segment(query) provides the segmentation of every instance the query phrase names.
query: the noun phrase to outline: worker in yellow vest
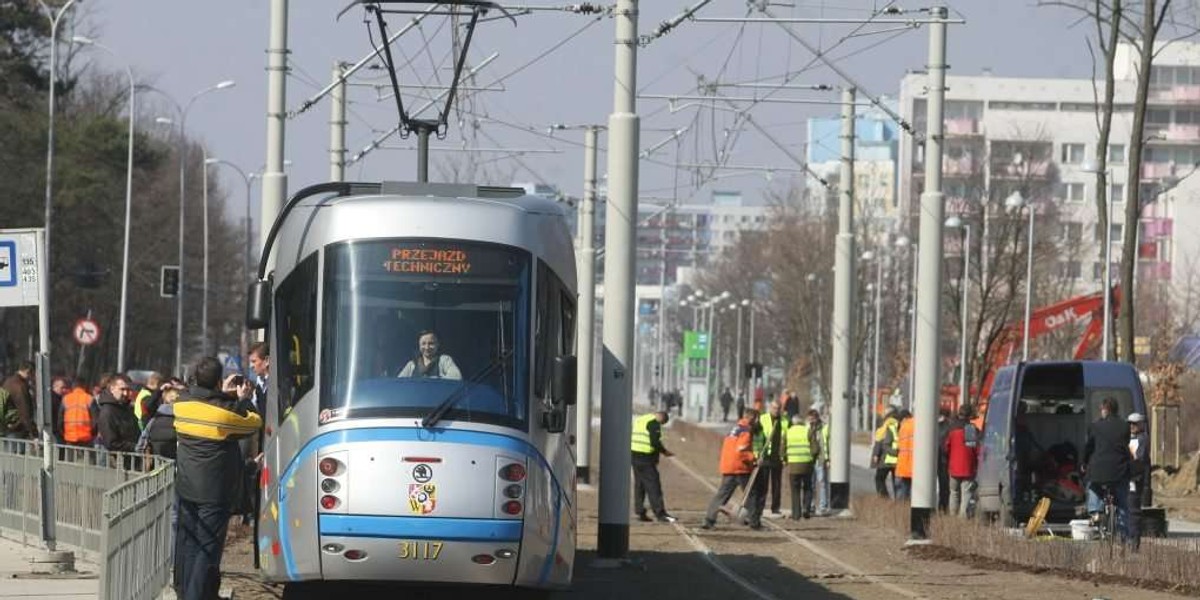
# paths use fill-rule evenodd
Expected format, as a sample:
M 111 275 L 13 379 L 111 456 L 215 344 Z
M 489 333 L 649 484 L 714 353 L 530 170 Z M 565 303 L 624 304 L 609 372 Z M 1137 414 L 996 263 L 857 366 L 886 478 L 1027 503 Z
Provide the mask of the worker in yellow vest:
M 792 502 L 791 519 L 810 518 L 813 512 L 815 464 L 824 453 L 824 448 L 819 430 L 815 428 L 819 420 L 819 412 L 809 409 L 807 417 L 797 414 L 793 416 L 784 441 L 784 453 L 789 475 Z
M 638 416 L 633 421 L 631 441 L 631 463 L 635 481 L 634 494 L 634 507 L 639 520 L 645 522 L 654 521 L 647 514 L 645 505 L 646 497 L 649 496 L 649 503 L 658 521 L 668 523 L 676 521 L 665 509 L 659 473 L 657 468 L 660 454 L 669 457 L 674 455 L 662 445 L 662 428 L 669 420 L 669 415 L 665 410 Z
M 893 404 L 884 416 L 884 420 L 876 430 L 874 436 L 874 443 L 872 451 L 871 465 L 875 470 L 875 485 L 878 495 L 885 498 L 889 497 L 887 481 L 891 476 L 893 488 L 895 488 L 894 470 L 899 456 L 899 421 L 897 417 L 899 407 Z
M 769 403 L 768 411 L 759 418 L 757 431 L 753 439 L 754 452 L 760 459 L 758 476 L 752 486 L 754 490 L 750 521 L 755 522 L 755 515 L 761 515 L 766 505 L 767 491 L 770 487 L 770 508 L 773 515 L 780 515 L 782 477 L 784 458 L 782 447 L 789 425 L 786 416 L 781 418 L 782 406 L 779 401 Z
M 154 413 L 146 414 L 146 408 L 145 404 L 154 391 L 158 390 L 164 380 L 161 374 L 154 372 L 147 379 L 146 385 L 139 391 L 133 403 L 133 410 L 138 422 L 139 429 L 144 428 L 146 424 Z

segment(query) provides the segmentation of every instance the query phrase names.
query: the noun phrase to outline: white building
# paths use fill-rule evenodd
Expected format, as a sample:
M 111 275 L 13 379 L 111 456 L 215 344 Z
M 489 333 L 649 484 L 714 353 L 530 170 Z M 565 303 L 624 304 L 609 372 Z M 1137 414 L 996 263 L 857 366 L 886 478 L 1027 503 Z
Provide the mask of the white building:
M 978 202 L 985 196 L 998 203 L 1014 188 L 1041 184 L 1046 196 L 1037 200 L 1054 202 L 1059 208 L 1065 243 L 1080 250 L 1063 259 L 1062 272 L 1078 280 L 1082 289 L 1095 288 L 1104 266 L 1096 259 L 1104 234 L 1097 230 L 1094 197 L 1095 175 L 1082 170 L 1084 162 L 1096 159 L 1098 132 L 1094 98 L 1103 93 L 1103 83 L 1084 79 L 1047 79 L 952 75 L 947 77 L 943 171 L 948 215 L 961 211 L 967 202 Z M 1140 216 L 1138 281 L 1180 281 L 1180 270 L 1194 262 L 1183 258 L 1200 253 L 1200 236 L 1174 235 L 1177 220 L 1184 227 L 1200 225 L 1196 204 L 1200 197 L 1200 182 L 1187 177 L 1200 159 L 1200 44 L 1176 43 L 1157 58 L 1145 132 L 1149 139 L 1139 173 L 1137 193 L 1145 205 Z M 1110 192 L 1114 201 L 1112 230 L 1114 263 L 1120 255 L 1124 208 L 1128 189 L 1127 154 L 1136 81 L 1133 67 L 1137 58 L 1129 45 L 1119 47 L 1114 116 L 1108 151 Z M 902 213 L 916 219 L 923 182 L 923 147 L 911 136 L 901 136 L 898 198 Z M 913 72 L 901 81 L 900 111 L 920 132 L 925 131 L 927 75 Z

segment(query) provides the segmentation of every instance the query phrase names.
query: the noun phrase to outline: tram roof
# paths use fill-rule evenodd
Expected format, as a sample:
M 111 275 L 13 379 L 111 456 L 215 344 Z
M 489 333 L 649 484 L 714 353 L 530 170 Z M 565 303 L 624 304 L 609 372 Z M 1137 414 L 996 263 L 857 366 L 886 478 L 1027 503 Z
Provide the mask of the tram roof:
M 276 266 L 277 278 L 317 249 L 339 241 L 402 238 L 441 238 L 497 243 L 526 249 L 543 260 L 568 283 L 575 280 L 573 245 L 565 219 L 565 212 L 560 204 L 544 197 L 528 195 L 520 188 L 434 183 L 385 182 L 381 184 L 362 186 L 369 193 L 354 193 L 350 195 L 317 195 L 301 200 L 281 227 Z

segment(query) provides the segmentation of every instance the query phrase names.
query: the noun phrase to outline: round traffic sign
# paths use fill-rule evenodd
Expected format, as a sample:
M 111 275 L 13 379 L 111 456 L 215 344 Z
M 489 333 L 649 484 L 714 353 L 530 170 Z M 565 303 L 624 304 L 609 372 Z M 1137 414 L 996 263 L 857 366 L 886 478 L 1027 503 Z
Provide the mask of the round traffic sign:
M 92 345 L 98 342 L 100 335 L 100 327 L 95 321 L 89 318 L 85 318 L 77 320 L 73 329 L 73 335 L 74 339 L 78 344 L 86 346 Z

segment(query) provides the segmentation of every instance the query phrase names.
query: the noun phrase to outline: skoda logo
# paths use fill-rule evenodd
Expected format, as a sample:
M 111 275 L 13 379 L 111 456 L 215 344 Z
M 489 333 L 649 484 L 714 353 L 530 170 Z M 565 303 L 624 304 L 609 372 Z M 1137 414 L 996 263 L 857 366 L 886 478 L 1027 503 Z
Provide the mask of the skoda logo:
M 419 464 L 413 468 L 412 475 L 414 480 L 419 483 L 427 483 L 433 478 L 433 468 L 426 464 Z

